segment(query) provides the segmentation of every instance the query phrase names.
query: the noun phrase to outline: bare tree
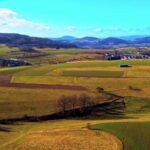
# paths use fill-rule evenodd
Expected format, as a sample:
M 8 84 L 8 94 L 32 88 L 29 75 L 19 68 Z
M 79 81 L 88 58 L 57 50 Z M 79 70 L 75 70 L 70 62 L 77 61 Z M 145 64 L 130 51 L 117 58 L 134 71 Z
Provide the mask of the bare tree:
M 95 104 L 91 99 L 91 97 L 86 94 L 83 94 L 78 97 L 76 95 L 68 96 L 61 96 L 57 101 L 56 109 L 59 111 L 56 111 L 61 113 L 61 115 L 65 116 L 69 114 L 76 115 L 76 111 L 80 111 L 80 113 L 84 113 L 88 111 L 92 105 L 93 106 Z
M 83 95 L 80 95 L 79 99 L 81 106 L 84 106 L 82 107 L 87 106 L 88 100 L 89 102 L 90 97 L 85 94 L 81 94 Z
M 90 109 L 90 107 L 94 105 L 94 102 L 92 101 L 90 96 L 86 94 L 81 94 L 83 95 L 80 95 L 79 99 L 80 107 L 81 109 L 79 110 L 83 113 L 84 113 Z
M 60 97 L 57 101 L 57 109 L 61 112 L 62 112 L 64 116 L 67 109 L 69 102 L 69 98 L 68 97 L 63 95 L 63 96 Z
M 69 97 L 71 106 L 71 110 L 72 108 L 74 110 L 77 106 L 78 105 L 77 102 L 78 99 L 76 95 L 73 95 Z
M 75 95 L 73 95 L 69 97 L 70 102 L 69 100 L 70 103 L 70 110 L 72 110 L 72 115 L 74 115 L 75 117 L 76 113 L 76 109 L 78 106 L 78 97 Z

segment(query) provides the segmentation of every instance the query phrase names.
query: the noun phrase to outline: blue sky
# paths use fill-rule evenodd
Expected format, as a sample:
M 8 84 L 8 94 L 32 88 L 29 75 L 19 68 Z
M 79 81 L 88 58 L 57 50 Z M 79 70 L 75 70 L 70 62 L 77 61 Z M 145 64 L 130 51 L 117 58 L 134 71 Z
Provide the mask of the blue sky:
M 12 32 L 27 34 L 35 36 L 50 37 L 57 37 L 65 35 L 71 35 L 79 37 L 88 36 L 104 37 L 113 36 L 136 35 L 150 35 L 150 0 L 88 0 L 0 0 L 0 32 Z

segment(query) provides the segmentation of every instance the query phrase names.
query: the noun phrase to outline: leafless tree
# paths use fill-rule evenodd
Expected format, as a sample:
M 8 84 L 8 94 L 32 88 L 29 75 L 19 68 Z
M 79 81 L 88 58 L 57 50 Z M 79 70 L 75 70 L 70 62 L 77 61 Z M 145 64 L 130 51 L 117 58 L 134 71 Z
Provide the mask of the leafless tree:
M 94 100 L 91 99 L 91 96 L 90 96 L 86 94 L 82 94 L 78 97 L 77 95 L 67 96 L 61 96 L 57 101 L 56 110 L 61 113 L 61 115 L 65 116 L 69 114 L 70 113 L 75 116 L 77 111 L 80 111 L 81 114 L 83 114 L 91 109 L 91 107 L 95 105 Z
M 86 94 L 82 94 L 82 96 L 81 94 L 78 100 L 80 104 L 81 109 L 82 108 L 85 108 L 92 105 L 93 103 L 90 96 Z
M 60 97 L 57 101 L 57 106 L 59 110 L 59 111 L 63 111 L 63 112 L 67 110 L 68 108 L 68 110 L 75 109 L 77 107 L 78 103 L 77 104 L 78 100 L 78 99 L 76 95 L 66 96 L 65 97 L 64 95 Z
M 73 95 L 69 97 L 70 101 L 71 109 L 75 109 L 78 105 L 77 103 L 78 99 L 76 95 Z
M 57 101 L 57 105 L 56 106 L 59 111 L 63 113 L 64 116 L 65 114 L 65 113 L 68 107 L 69 103 L 69 98 L 68 97 L 63 95 L 63 96 L 60 97 Z

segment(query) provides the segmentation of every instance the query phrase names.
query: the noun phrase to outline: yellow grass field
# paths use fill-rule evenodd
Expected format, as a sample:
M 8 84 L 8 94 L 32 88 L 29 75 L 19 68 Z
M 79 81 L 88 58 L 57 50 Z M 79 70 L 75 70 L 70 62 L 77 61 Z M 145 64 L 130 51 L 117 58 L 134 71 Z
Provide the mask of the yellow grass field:
M 39 115 L 46 115 L 55 112 L 55 103 L 58 98 L 63 95 L 73 95 L 71 94 L 78 95 L 85 92 L 83 91 L 74 91 L 70 92 L 69 90 L 61 90 L 43 89 L 25 89 L 11 88 L 5 87 L 7 88 L 1 87 L 0 88 L 0 119 L 13 118 L 20 117 L 28 115 L 34 116 Z
M 42 122 L 17 122 L 13 124 L 3 125 L 5 124 L 0 124 L 0 144 L 0 150 L 79 150 L 117 150 L 122 150 L 122 144 L 119 138 L 109 133 L 102 131 L 94 131 L 87 128 L 90 125 L 114 122 L 143 122 L 150 121 L 149 99 L 150 97 L 150 61 L 148 60 L 143 61 L 139 60 L 134 61 L 116 61 L 112 62 L 106 61 L 95 61 L 75 62 L 63 64 L 34 66 L 25 70 L 14 73 L 11 79 L 11 83 L 24 83 L 43 84 L 76 85 L 86 87 L 88 91 L 75 91 L 55 89 L 40 89 L 24 88 L 22 89 L 9 87 L 0 87 L 0 115 L 1 119 L 14 117 L 20 117 L 26 115 L 45 115 L 53 112 L 54 110 L 51 104 L 55 102 L 61 95 L 79 95 L 83 93 L 87 93 L 91 95 L 97 95 L 96 89 L 98 86 L 103 88 L 107 91 L 117 94 L 121 96 L 125 96 L 125 100 L 128 101 L 125 112 L 125 117 L 120 119 L 113 117 L 104 119 L 103 116 L 98 116 L 91 118 L 82 118 L 58 120 L 54 120 Z M 62 72 L 65 70 L 78 71 L 123 71 L 124 75 L 121 77 L 85 77 L 63 76 Z M 128 63 L 132 65 L 132 67 L 126 68 L 120 68 L 117 66 L 121 63 Z M 128 87 L 133 87 L 133 89 Z
M 99 86 L 103 88 L 108 91 L 111 91 L 117 94 L 119 94 L 125 96 L 150 97 L 149 91 L 150 91 L 150 71 L 149 60 L 145 61 L 146 65 L 144 63 L 142 67 L 142 65 L 141 60 L 137 61 L 135 59 L 135 64 L 128 68 L 119 68 L 118 65 L 122 62 L 113 62 L 113 64 L 112 64 L 108 61 L 99 61 L 93 62 L 95 61 L 89 62 L 91 61 L 83 62 L 74 62 L 66 64 L 50 65 L 42 66 L 31 69 L 17 73 L 13 76 L 11 82 L 21 83 L 48 84 L 52 84 L 73 85 L 78 85 L 83 86 L 93 91 Z M 83 77 L 77 76 L 79 77 L 67 76 L 63 76 L 63 70 L 68 71 L 84 71 L 92 72 L 97 71 L 123 71 L 124 73 L 123 77 L 118 78 L 112 77 Z M 129 88 L 130 86 L 141 89 L 139 92 L 130 90 Z M 130 63 L 133 64 L 132 60 Z M 86 65 L 89 64 L 89 66 Z M 126 63 L 129 61 L 125 62 Z
M 83 150 L 85 150 L 89 147 L 92 150 L 96 150 L 101 148 L 103 150 L 107 149 L 110 150 L 120 150 L 121 145 L 120 140 L 115 137 L 115 136 L 105 132 L 101 131 L 90 131 L 85 127 L 89 124 L 91 125 L 103 123 L 118 122 L 130 122 L 137 121 L 141 122 L 150 120 L 150 115 L 136 115 L 130 114 L 131 119 L 124 119 L 118 120 L 110 119 L 102 120 L 97 118 L 97 119 L 92 120 L 88 119 L 66 120 L 57 120 L 44 122 L 32 123 L 23 123 L 23 122 L 12 125 L 6 125 L 4 126 L 10 130 L 9 132 L 0 132 L 0 136 L 4 138 L 0 138 L 0 149 L 3 150 L 21 150 L 19 149 L 26 150 L 43 150 L 52 149 L 56 150 L 60 148 L 61 147 L 65 150 L 75 150 L 75 148 L 83 148 Z

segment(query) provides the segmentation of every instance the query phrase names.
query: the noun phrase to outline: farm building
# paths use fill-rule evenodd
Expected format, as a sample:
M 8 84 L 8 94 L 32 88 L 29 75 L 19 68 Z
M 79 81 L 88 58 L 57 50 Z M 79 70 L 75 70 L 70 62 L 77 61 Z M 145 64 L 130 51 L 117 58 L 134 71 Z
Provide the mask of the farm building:
M 120 64 L 119 67 L 122 68 L 131 67 L 127 64 Z

